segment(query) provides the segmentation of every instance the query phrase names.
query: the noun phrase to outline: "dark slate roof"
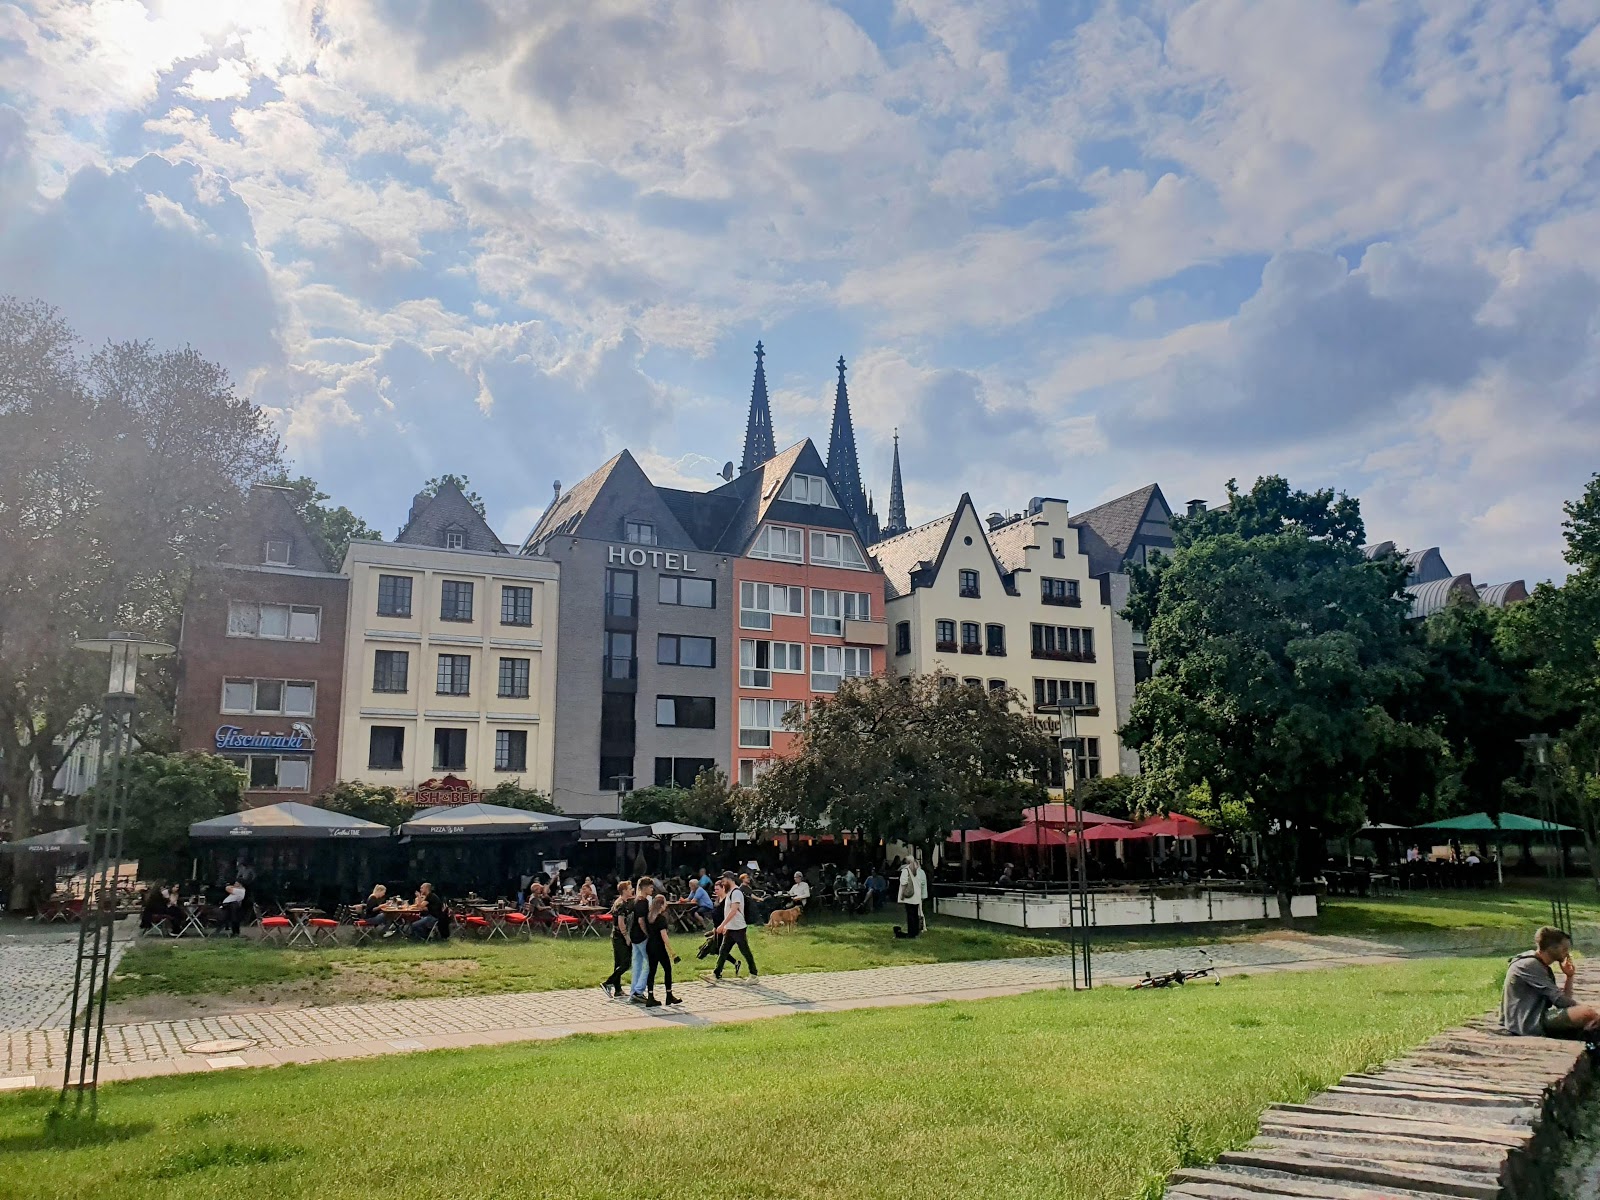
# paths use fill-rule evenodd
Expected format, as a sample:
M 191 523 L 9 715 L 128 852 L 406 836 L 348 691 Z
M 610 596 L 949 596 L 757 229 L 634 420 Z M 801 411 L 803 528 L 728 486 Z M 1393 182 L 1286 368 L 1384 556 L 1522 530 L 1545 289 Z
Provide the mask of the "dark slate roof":
M 658 487 L 657 491 L 663 502 L 683 526 L 696 546 L 709 550 L 715 548 L 740 512 L 743 505 L 738 497 L 717 492 L 697 492 L 674 488 Z
M 580 524 L 612 473 L 624 459 L 633 462 L 631 454 L 625 449 L 558 497 L 545 512 L 523 543 L 523 553 L 555 534 L 575 534 Z
M 464 549 L 481 552 L 506 553 L 507 549 L 455 483 L 447 479 L 432 498 L 420 493 L 414 499 L 407 523 L 394 540 L 399 543 L 443 547 L 447 530 L 462 532 Z
M 1165 506 L 1158 484 L 1150 484 L 1070 518 L 1069 524 L 1081 530 L 1080 547 L 1088 557 L 1090 574 L 1097 575 L 1120 570 L 1130 551 L 1147 512 L 1157 499 Z
M 886 590 L 889 600 L 911 594 L 912 586 L 912 573 L 924 566 L 933 566 L 941 556 L 957 513 L 952 512 L 898 535 L 875 544 L 868 549 L 886 576 Z
M 246 499 L 244 512 L 228 545 L 218 553 L 219 561 L 237 565 L 258 566 L 263 564 L 265 542 L 270 539 L 289 542 L 289 566 L 306 571 L 334 573 L 338 567 L 327 562 L 320 547 L 294 505 L 295 494 L 292 489 L 278 485 L 257 483 L 252 486 Z
M 820 455 L 808 437 L 709 494 L 738 499 L 739 507 L 715 545 L 707 549 L 742 555 L 749 546 L 761 524 L 773 507 L 784 483 L 794 471 L 826 477 L 826 468 Z M 849 519 L 841 511 L 841 528 L 852 528 Z M 820 523 L 808 516 L 807 523 Z

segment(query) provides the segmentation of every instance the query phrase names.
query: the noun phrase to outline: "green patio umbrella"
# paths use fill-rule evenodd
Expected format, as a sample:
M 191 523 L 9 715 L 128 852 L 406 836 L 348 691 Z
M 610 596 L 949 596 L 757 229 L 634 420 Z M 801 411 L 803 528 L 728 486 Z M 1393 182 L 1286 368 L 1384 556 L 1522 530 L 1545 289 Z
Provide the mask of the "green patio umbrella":
M 1547 832 L 1551 831 L 1570 832 L 1575 830 L 1570 826 L 1551 823 L 1517 814 L 1501 813 L 1497 819 L 1486 812 L 1478 812 L 1418 825 L 1416 829 L 1431 829 L 1454 832 Z

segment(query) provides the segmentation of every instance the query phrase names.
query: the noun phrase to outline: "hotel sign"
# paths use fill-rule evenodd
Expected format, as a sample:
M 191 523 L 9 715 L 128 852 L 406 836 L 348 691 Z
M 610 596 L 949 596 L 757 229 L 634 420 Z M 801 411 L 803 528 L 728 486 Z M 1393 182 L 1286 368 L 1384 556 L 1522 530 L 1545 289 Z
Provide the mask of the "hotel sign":
M 648 565 L 655 568 L 688 573 L 698 573 L 688 553 L 679 551 L 669 551 L 633 545 L 627 546 L 613 545 L 608 548 L 608 563 L 640 567 Z
M 310 726 L 302 722 L 293 722 L 289 733 L 277 733 L 265 731 L 250 733 L 235 725 L 222 725 L 215 732 L 215 745 L 218 752 L 267 751 L 298 753 L 313 753 L 315 748 L 315 739 Z

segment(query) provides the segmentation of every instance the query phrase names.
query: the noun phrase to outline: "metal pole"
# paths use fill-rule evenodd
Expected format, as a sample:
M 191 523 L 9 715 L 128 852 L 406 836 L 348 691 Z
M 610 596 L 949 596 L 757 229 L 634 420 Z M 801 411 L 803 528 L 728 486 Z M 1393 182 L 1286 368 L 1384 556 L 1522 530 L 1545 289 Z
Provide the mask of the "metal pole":
M 1540 818 L 1545 824 L 1546 841 L 1552 853 L 1546 868 L 1551 890 L 1550 900 L 1551 924 L 1570 933 L 1572 929 L 1570 904 L 1565 885 L 1565 854 L 1556 817 L 1556 805 L 1550 776 L 1551 738 L 1542 732 L 1520 741 L 1533 753 L 1536 788 L 1540 801 Z
M 1073 801 L 1077 839 L 1078 873 L 1076 902 L 1082 941 L 1083 967 L 1083 985 L 1086 989 L 1093 987 L 1092 968 L 1092 930 L 1090 921 L 1085 830 L 1081 806 L 1076 804 L 1076 763 L 1078 744 L 1076 733 L 1076 705 L 1068 705 L 1065 709 L 1069 719 L 1072 739 L 1071 772 L 1066 781 Z

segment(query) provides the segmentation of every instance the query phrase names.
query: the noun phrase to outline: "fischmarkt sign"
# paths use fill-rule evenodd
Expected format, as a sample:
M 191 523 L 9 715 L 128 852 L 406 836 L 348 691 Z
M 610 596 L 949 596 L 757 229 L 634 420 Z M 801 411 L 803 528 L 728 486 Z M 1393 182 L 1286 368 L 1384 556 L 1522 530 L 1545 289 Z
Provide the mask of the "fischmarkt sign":
M 608 550 L 608 563 L 638 567 L 650 566 L 659 570 L 676 571 L 687 573 L 698 573 L 698 568 L 692 564 L 691 556 L 687 552 L 645 548 L 641 546 L 611 545 Z

